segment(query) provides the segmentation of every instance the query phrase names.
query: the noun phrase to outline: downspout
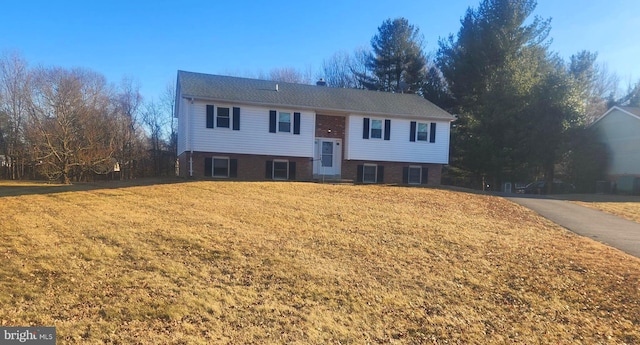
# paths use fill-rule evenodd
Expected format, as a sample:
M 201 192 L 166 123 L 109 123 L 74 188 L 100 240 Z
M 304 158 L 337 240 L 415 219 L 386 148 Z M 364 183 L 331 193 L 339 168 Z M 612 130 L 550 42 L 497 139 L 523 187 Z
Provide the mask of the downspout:
M 192 132 L 193 124 L 191 123 L 193 116 L 193 106 L 194 98 L 190 98 L 190 103 L 189 107 L 188 116 L 189 117 L 187 123 L 189 124 L 188 133 L 189 137 L 188 138 L 190 152 L 189 163 L 189 177 L 193 177 L 193 137 Z

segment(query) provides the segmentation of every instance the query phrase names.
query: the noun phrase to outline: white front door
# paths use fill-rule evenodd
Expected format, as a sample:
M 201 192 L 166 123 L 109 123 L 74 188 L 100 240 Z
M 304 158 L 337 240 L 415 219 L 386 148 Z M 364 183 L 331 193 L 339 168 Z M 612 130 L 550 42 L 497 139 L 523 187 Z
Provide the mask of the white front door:
M 341 139 L 336 139 L 316 138 L 315 143 L 316 147 L 315 148 L 316 153 L 314 159 L 314 170 L 313 172 L 315 177 L 327 176 L 333 178 L 340 178 L 341 174 L 341 162 L 342 144 Z

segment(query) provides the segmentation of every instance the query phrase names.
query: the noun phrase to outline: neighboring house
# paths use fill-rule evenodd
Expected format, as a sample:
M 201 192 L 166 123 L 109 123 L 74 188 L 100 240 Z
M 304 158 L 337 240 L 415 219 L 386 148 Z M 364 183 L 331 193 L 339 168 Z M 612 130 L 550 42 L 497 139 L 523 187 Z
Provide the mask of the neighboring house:
M 623 192 L 627 192 L 636 193 L 640 192 L 640 108 L 634 107 L 622 107 L 614 106 L 597 119 L 591 126 L 596 132 L 600 141 L 606 146 L 609 153 L 609 164 L 606 171 L 607 179 L 611 182 L 616 184 L 616 190 Z
M 178 71 L 175 115 L 178 119 L 178 160 L 180 177 L 205 177 L 250 180 L 283 180 L 346 179 L 366 183 L 440 184 L 442 165 L 449 163 L 450 124 L 454 117 L 420 96 L 412 94 L 399 94 L 322 86 L 298 84 Z

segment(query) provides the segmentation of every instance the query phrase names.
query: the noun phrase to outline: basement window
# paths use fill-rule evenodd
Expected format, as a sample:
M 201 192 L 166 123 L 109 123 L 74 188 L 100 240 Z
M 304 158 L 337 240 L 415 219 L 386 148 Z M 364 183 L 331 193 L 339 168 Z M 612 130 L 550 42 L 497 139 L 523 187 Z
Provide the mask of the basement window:
M 273 163 L 273 179 L 276 180 L 288 180 L 289 178 L 289 162 L 286 160 L 274 160 Z
M 377 178 L 377 165 L 365 164 L 364 163 L 363 170 L 362 182 L 367 183 L 376 183 L 377 181 L 376 176 Z
M 422 167 L 418 166 L 410 166 L 408 169 L 408 184 L 421 184 L 422 180 Z

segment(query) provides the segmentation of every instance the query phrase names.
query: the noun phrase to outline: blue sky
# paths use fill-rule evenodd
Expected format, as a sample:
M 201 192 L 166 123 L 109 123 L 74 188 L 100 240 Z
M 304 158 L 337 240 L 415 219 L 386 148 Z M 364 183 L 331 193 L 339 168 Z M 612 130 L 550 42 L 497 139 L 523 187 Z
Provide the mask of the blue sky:
M 177 69 L 214 74 L 250 75 L 280 67 L 293 67 L 300 70 L 311 70 L 314 76 L 320 72 L 322 61 L 339 51 L 351 52 L 358 47 L 369 47 L 371 38 L 386 18 L 404 17 L 419 28 L 425 38 L 425 51 L 436 51 L 439 38 L 458 33 L 461 18 L 469 6 L 476 7 L 480 0 L 410 1 L 371 0 L 367 1 L 243 1 L 134 1 L 107 0 L 83 1 L 27 1 L 4 2 L 0 14 L 0 52 L 19 51 L 32 66 L 85 67 L 104 74 L 110 82 L 117 83 L 126 75 L 139 81 L 145 99 L 157 98 L 168 83 L 174 81 Z M 610 71 L 618 73 L 623 85 L 640 79 L 640 44 L 638 40 L 640 0 L 539 0 L 536 14 L 544 18 L 552 18 L 552 49 L 565 58 L 583 49 L 599 52 L 599 62 L 606 63 Z

